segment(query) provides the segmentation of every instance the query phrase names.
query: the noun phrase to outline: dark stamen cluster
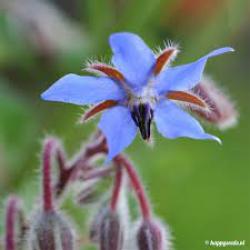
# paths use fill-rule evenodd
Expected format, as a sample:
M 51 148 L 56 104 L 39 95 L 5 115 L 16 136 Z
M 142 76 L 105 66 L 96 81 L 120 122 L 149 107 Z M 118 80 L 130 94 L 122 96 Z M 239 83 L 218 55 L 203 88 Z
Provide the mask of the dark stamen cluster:
M 148 140 L 150 137 L 151 128 L 151 124 L 153 117 L 153 111 L 149 104 L 147 103 L 141 103 L 137 105 L 134 105 L 132 108 L 131 115 L 135 123 L 138 127 L 140 131 L 141 135 L 144 140 Z

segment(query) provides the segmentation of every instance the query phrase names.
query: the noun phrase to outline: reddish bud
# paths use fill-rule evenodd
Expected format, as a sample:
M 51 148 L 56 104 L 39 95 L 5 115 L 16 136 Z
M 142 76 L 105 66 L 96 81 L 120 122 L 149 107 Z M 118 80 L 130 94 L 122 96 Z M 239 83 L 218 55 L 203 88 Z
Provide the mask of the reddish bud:
M 191 110 L 205 120 L 215 125 L 221 129 L 225 129 L 229 128 L 233 126 L 237 123 L 238 114 L 235 108 L 234 102 L 219 88 L 216 85 L 211 79 L 205 78 L 193 89 L 201 98 L 207 102 L 210 108 L 209 112 L 202 110 L 194 110 L 191 106 Z
M 53 211 L 43 212 L 37 213 L 33 220 L 33 224 L 31 226 L 30 234 L 28 240 L 29 246 L 30 244 L 30 249 L 35 250 L 56 250 L 54 249 L 70 250 L 74 249 L 74 235 L 73 231 L 71 227 L 67 221 L 62 215 L 57 212 Z
M 160 225 L 160 223 L 154 221 L 148 220 L 144 220 L 139 227 L 138 231 L 137 232 L 137 241 L 138 249 L 141 250 L 168 250 L 169 248 L 169 244 L 166 244 L 166 232 L 162 225 Z
M 6 207 L 5 228 L 5 243 L 4 245 L 6 250 L 12 250 L 21 249 L 23 245 L 27 228 L 26 219 L 25 221 L 24 214 L 22 208 L 21 200 L 17 197 L 11 195 L 7 201 Z
M 109 210 L 108 209 L 102 219 L 100 226 L 100 250 L 121 250 L 123 245 L 123 229 L 122 227 L 120 218 L 118 214 Z
M 100 225 L 107 212 L 108 206 L 107 208 L 107 204 L 104 204 L 102 203 L 100 208 L 98 209 L 96 214 L 95 214 L 90 226 L 90 230 L 89 234 L 90 240 L 94 243 L 99 243 L 100 239 Z

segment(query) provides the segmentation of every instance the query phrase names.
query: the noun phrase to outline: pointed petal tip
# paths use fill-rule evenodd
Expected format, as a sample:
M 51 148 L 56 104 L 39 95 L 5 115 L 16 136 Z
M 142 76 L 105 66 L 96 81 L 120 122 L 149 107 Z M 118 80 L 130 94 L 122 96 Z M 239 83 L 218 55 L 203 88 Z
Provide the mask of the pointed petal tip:
M 221 55 L 225 53 L 232 52 L 236 51 L 231 47 L 221 47 L 223 48 L 219 48 L 212 51 L 210 53 L 200 59 L 207 60 L 209 58 Z
M 50 91 L 50 89 L 47 89 L 47 90 L 43 92 L 40 96 L 41 99 L 45 101 L 52 101 L 57 102 L 57 100 L 56 96 L 53 95 L 53 92 Z
M 235 50 L 235 49 L 229 46 L 225 46 L 227 47 L 223 47 L 216 50 L 221 50 L 225 52 L 234 52 Z
M 44 91 L 41 95 L 40 93 L 40 99 L 45 100 L 44 97 Z
M 220 138 L 216 137 L 215 136 L 215 140 L 220 144 L 218 145 L 222 145 L 223 144 Z
M 40 93 L 40 97 L 41 99 L 46 101 L 49 100 L 47 91 L 44 91 L 41 95 Z
M 213 135 L 207 134 L 208 135 L 208 139 L 214 140 L 214 141 L 218 142 L 219 145 L 222 145 L 222 143 L 221 139 Z
M 222 48 L 220 49 L 224 51 L 221 53 L 234 52 L 235 52 L 235 49 L 229 46 L 227 47 Z

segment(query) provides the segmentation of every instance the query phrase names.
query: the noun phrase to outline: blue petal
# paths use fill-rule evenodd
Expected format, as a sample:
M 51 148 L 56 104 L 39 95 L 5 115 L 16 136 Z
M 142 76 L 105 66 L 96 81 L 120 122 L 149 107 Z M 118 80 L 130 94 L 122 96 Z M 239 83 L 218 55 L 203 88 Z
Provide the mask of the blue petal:
M 157 106 L 155 110 L 155 120 L 158 131 L 165 137 L 172 139 L 180 137 L 187 137 L 197 139 L 210 139 L 218 141 L 220 143 L 220 139 L 212 135 L 205 133 L 199 122 L 186 112 L 179 108 L 177 105 L 170 101 L 161 101 Z
M 99 127 L 104 134 L 107 140 L 108 148 L 108 159 L 110 160 L 125 149 L 135 138 L 137 132 L 137 128 L 134 122 L 131 117 L 129 109 L 121 106 L 117 106 L 108 110 L 104 112 L 99 123 Z
M 144 42 L 140 37 L 132 33 L 124 32 L 120 33 L 116 33 L 111 35 L 109 40 L 114 56 L 113 54 L 112 62 L 118 70 L 119 70 L 123 73 L 125 77 L 133 87 L 138 87 L 143 86 L 146 82 L 148 77 L 155 62 L 155 57 L 152 51 Z
M 109 78 L 105 77 L 101 77 L 81 76 L 73 74 L 68 74 L 61 78 L 57 81 L 50 87 L 46 91 L 42 93 L 41 98 L 48 101 L 53 101 L 70 103 L 78 105 L 91 104 L 98 103 L 98 102 L 110 99 L 113 100 L 119 100 L 124 98 L 124 93 L 122 89 L 115 82 Z
M 156 88 L 160 94 L 170 90 L 188 90 L 194 87 L 201 80 L 204 68 L 208 59 L 212 57 L 217 56 L 224 53 L 234 51 L 233 49 L 229 47 L 224 47 L 226 48 L 221 48 L 213 51 L 196 61 L 192 63 L 180 66 L 167 68 L 157 77 L 156 82 Z

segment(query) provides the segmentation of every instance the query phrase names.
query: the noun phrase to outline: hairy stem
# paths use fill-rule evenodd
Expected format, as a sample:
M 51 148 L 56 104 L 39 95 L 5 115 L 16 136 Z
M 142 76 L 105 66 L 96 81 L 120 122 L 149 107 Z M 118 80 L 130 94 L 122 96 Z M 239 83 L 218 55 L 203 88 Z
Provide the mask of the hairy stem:
M 70 180 L 72 180 L 76 179 L 79 172 L 80 171 L 88 169 L 89 165 L 89 160 L 93 157 L 99 154 L 104 154 L 108 151 L 107 150 L 105 139 L 99 131 L 98 131 L 94 137 L 89 144 L 85 147 L 83 151 L 77 154 L 77 156 L 73 162 L 69 164 L 65 164 L 63 169 L 60 169 L 59 178 L 58 182 L 56 183 L 55 188 L 56 196 L 59 197 L 63 192 L 68 184 Z
M 110 175 L 114 170 L 114 166 L 106 167 L 107 166 L 99 168 L 98 169 L 90 170 L 85 173 L 81 179 L 81 180 L 86 181 L 90 180 L 104 177 Z
M 120 190 L 121 190 L 122 180 L 122 168 L 118 165 L 116 169 L 116 175 L 115 175 L 113 191 L 110 204 L 110 207 L 112 211 L 115 211 L 116 209 L 119 198 Z
M 132 164 L 125 156 L 121 155 L 119 155 L 113 160 L 119 165 L 123 165 L 126 170 L 130 179 L 132 185 L 138 199 L 143 218 L 145 219 L 149 219 L 151 216 L 151 208 L 145 191 L 143 186 L 141 182 L 138 174 Z
M 57 145 L 57 141 L 53 138 L 50 138 L 45 141 L 43 155 L 43 178 L 42 182 L 43 194 L 43 207 L 44 211 L 50 211 L 54 209 L 53 198 L 53 192 L 51 176 L 52 175 L 51 171 L 52 167 L 52 160 L 53 154 Z

